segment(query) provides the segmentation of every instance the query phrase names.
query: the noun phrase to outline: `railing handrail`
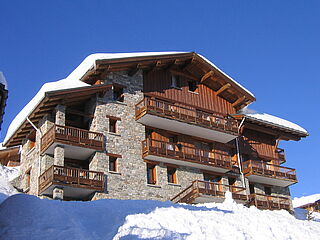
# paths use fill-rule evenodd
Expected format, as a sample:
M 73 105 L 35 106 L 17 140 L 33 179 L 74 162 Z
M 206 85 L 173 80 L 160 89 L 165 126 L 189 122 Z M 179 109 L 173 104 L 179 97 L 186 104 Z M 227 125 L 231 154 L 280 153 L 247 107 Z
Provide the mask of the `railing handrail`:
M 249 195 L 249 197 L 260 196 L 268 198 L 280 199 L 289 201 L 290 199 L 286 197 L 280 196 L 269 195 L 258 193 L 253 193 Z
M 170 142 L 166 142 L 162 140 L 152 139 L 153 138 L 148 138 L 142 141 L 143 143 L 146 142 L 148 143 L 148 141 L 155 142 L 163 143 L 163 144 L 175 146 L 179 147 L 180 146 L 184 148 L 192 149 L 194 150 L 206 152 L 211 153 L 217 154 L 225 156 L 230 157 L 230 162 L 231 160 L 231 156 L 226 153 L 224 153 L 213 151 L 208 150 L 201 148 L 191 147 L 183 144 Z
M 80 132 L 84 132 L 98 135 L 103 136 L 103 134 L 101 133 L 96 132 L 83 129 L 69 126 L 66 126 L 55 124 L 56 128 L 57 127 L 68 129 L 72 129 Z
M 280 165 L 278 165 L 267 163 L 263 161 L 248 160 L 242 163 L 244 166 L 248 165 L 248 167 L 252 167 L 254 165 L 259 167 L 258 165 L 260 164 L 261 166 L 265 165 L 272 166 L 278 168 L 290 170 L 289 172 L 288 170 L 288 173 L 292 171 L 292 172 L 297 170 L 296 169 L 282 166 Z
M 83 172 L 94 173 L 103 175 L 103 172 L 96 171 L 84 169 L 71 167 L 63 166 L 53 165 L 49 168 L 60 168 L 74 170 L 80 172 L 80 171 Z
M 228 189 L 230 190 L 231 188 L 235 189 L 239 189 L 236 191 L 231 193 L 237 193 L 241 191 L 246 191 L 246 188 L 243 187 L 230 185 L 213 182 L 202 180 L 194 180 L 191 185 L 190 185 L 182 191 L 176 195 L 171 199 L 171 201 L 175 201 L 175 200 L 179 199 L 177 202 L 180 200 L 190 192 L 191 190 L 202 189 L 202 187 L 198 184 L 201 183 L 207 185 L 213 185 L 216 187 L 220 187 L 218 186 L 230 188 Z M 219 190 L 224 193 L 228 190 L 221 188 L 223 189 L 221 189 Z M 247 196 L 247 194 L 245 193 L 241 195 L 243 195 Z M 212 187 L 211 188 L 212 190 Z
M 145 105 L 149 105 L 146 102 L 149 100 L 167 105 L 172 106 L 176 108 L 180 108 L 185 110 L 197 112 L 204 113 L 210 115 L 214 115 L 212 116 L 217 117 L 223 119 L 227 119 L 228 115 L 222 113 L 211 111 L 213 110 L 206 110 L 208 111 L 197 109 L 197 107 L 195 106 L 189 106 L 183 103 L 179 103 L 179 105 L 175 105 L 175 103 L 173 102 L 168 101 L 155 98 L 156 99 L 154 99 L 149 96 L 144 96 L 144 99 L 137 104 L 135 105 L 140 105 L 143 101 Z M 234 118 L 234 122 L 238 122 L 235 120 Z M 185 106 L 182 106 L 183 105 Z

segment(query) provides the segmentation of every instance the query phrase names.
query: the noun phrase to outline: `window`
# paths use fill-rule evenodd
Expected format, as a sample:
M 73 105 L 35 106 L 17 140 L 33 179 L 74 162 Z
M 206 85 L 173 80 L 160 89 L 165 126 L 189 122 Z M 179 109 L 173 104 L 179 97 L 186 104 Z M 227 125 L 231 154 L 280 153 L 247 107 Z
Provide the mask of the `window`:
M 192 92 L 195 92 L 197 88 L 197 85 L 195 81 L 188 81 L 188 90 Z
M 109 156 L 109 171 L 116 172 L 117 172 L 117 159 L 118 158 L 114 157 Z
M 148 162 L 147 167 L 147 183 L 150 184 L 154 184 L 152 185 L 156 184 L 156 165 L 152 164 L 149 164 Z
M 176 88 L 181 88 L 181 84 L 180 77 L 176 75 L 172 75 L 171 78 L 171 87 Z
M 204 173 L 204 181 L 206 181 L 218 183 L 220 182 L 222 178 L 221 176 L 217 176 L 206 173 Z
M 114 86 L 113 89 L 113 100 L 121 102 L 124 102 L 124 98 L 123 89 L 122 87 L 118 87 Z
M 254 194 L 255 193 L 255 189 L 254 184 L 251 184 L 250 182 L 249 186 L 250 194 Z
M 264 190 L 266 195 L 271 195 L 271 187 L 266 187 L 265 185 Z
M 109 132 L 116 133 L 117 133 L 117 127 L 116 124 L 117 126 L 117 121 L 118 120 L 109 118 Z
M 177 184 L 176 169 L 177 168 L 167 167 L 167 171 L 168 183 Z

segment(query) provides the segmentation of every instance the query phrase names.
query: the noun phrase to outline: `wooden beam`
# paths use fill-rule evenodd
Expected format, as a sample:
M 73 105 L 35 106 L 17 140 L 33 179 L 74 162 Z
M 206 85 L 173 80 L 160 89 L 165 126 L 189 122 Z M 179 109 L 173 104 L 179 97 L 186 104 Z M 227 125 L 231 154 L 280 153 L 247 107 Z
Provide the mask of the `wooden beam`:
M 232 107 L 234 107 L 238 105 L 243 102 L 246 98 L 246 96 L 245 96 L 238 98 L 232 105 Z
M 212 71 L 210 71 L 208 72 L 202 76 L 201 81 L 200 79 L 200 83 L 204 82 L 205 80 L 213 76 L 214 74 L 214 72 Z
M 195 61 L 195 59 L 193 56 L 191 59 L 185 62 L 185 63 L 180 69 L 183 71 Z
M 66 113 L 67 113 L 80 116 L 91 118 L 93 118 L 93 115 L 92 114 L 88 114 L 80 111 L 78 110 L 67 108 L 66 109 Z
M 217 96 L 232 86 L 231 85 L 230 83 L 226 83 L 228 84 L 223 85 L 216 93 Z
M 179 71 L 175 70 L 170 70 L 171 73 L 175 75 L 179 75 L 193 80 L 198 82 L 199 80 L 199 79 L 191 75 L 184 72 Z
M 109 64 L 107 67 L 108 68 L 103 69 L 101 73 L 99 78 L 102 80 L 106 80 L 105 79 L 110 72 L 110 68 L 111 68 Z
M 133 76 L 140 70 L 141 66 L 141 64 L 137 64 L 134 68 L 128 71 L 128 76 L 132 77 Z

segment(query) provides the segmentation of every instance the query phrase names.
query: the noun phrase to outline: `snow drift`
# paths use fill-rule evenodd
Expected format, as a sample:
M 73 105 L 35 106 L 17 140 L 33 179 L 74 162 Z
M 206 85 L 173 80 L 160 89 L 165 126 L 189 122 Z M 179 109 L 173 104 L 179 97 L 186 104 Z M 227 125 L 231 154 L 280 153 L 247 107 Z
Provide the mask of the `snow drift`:
M 107 199 L 89 202 L 54 201 L 21 194 L 17 194 L 6 199 L 0 206 L 0 235 L 4 239 L 31 239 L 36 240 L 49 239 L 75 239 L 79 240 L 120 239 L 240 239 L 319 239 L 320 233 L 320 222 L 299 220 L 284 210 L 278 211 L 261 211 L 254 207 L 248 208 L 230 201 L 218 204 L 193 205 L 177 204 L 147 200 L 117 200 Z
M 14 179 L 19 175 L 19 167 L 10 167 L 2 166 L 0 163 L 0 203 L 6 198 L 9 196 L 17 193 L 16 189 L 12 186 L 9 182 Z

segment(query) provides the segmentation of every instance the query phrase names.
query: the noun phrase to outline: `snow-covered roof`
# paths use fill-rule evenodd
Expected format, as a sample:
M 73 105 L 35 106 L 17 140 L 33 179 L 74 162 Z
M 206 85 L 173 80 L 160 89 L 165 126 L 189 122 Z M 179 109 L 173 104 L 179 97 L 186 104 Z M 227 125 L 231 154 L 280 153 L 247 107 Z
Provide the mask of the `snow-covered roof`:
M 32 99 L 19 113 L 14 119 L 10 125 L 7 132 L 6 136 L 4 140 L 4 146 L 7 142 L 13 135 L 37 106 L 42 100 L 47 92 L 58 90 L 68 89 L 88 86 L 90 85 L 80 81 L 87 71 L 94 68 L 97 60 L 114 59 L 137 57 L 154 56 L 169 55 L 182 54 L 191 52 L 138 52 L 134 53 L 100 53 L 92 54 L 85 58 L 81 63 L 67 78 L 57 81 L 44 84 L 38 92 Z M 246 89 L 221 70 L 211 62 L 204 57 L 200 55 L 198 55 L 202 58 L 223 74 L 238 86 L 249 94 L 254 97 L 253 94 Z M 0 80 L 3 75 L 0 71 Z
M 0 71 L 0 83 L 4 85 L 6 90 L 8 89 L 8 85 L 4 75 L 3 72 Z
M 307 204 L 313 203 L 317 201 L 318 200 L 320 200 L 320 194 L 314 194 L 312 195 L 300 197 L 297 197 L 292 200 L 293 206 L 295 208 L 303 206 Z
M 308 135 L 309 135 L 307 131 L 303 128 L 296 124 L 284 119 L 268 114 L 264 113 L 244 113 L 242 114 L 246 116 L 246 118 L 249 118 L 258 121 L 268 124 L 273 125 L 278 127 L 283 128 L 300 133 L 301 133 L 307 136 Z
M 66 78 L 78 79 L 82 79 L 80 78 L 89 70 L 94 67 L 97 60 L 118 59 L 126 58 L 139 57 L 153 56 L 170 55 L 189 53 L 192 53 L 190 52 L 137 52 L 133 53 L 100 53 L 92 54 L 85 58 L 83 62 Z M 199 56 L 205 61 L 207 62 L 213 67 L 218 70 L 218 71 L 229 79 L 236 85 L 253 97 L 255 96 L 248 90 L 229 76 L 214 64 L 203 56 L 199 54 L 196 54 Z
M 6 144 L 7 142 L 13 135 L 23 123 L 26 119 L 38 105 L 42 100 L 45 96 L 46 93 L 49 92 L 59 90 L 76 88 L 81 87 L 89 86 L 90 85 L 83 82 L 82 82 L 77 79 L 66 78 L 58 81 L 45 83 L 38 92 L 24 108 L 19 112 L 11 123 L 7 131 L 7 133 L 3 143 Z

